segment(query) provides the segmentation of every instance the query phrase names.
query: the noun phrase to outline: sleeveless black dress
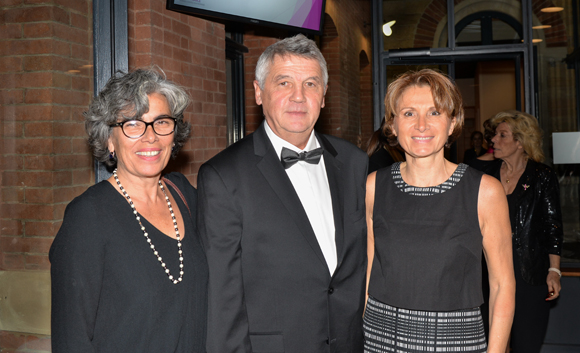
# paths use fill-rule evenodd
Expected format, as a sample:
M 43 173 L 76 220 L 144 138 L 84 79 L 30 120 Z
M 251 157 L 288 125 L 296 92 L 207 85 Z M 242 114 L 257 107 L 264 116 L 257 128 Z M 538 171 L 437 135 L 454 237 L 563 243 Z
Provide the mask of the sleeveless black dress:
M 482 303 L 481 276 L 482 237 L 477 212 L 477 203 L 482 173 L 476 171 L 461 163 L 450 178 L 440 185 L 427 188 L 418 188 L 405 184 L 400 175 L 400 162 L 389 168 L 379 170 L 376 176 L 373 226 L 375 241 L 375 256 L 373 262 L 369 287 L 369 299 L 364 317 L 365 352 L 485 352 L 487 347 L 481 313 L 478 307 Z

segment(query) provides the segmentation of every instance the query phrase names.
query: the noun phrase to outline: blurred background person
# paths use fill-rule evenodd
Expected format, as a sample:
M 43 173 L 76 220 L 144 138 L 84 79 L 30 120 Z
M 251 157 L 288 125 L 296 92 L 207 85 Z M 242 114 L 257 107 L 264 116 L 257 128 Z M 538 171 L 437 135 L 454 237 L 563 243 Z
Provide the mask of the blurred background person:
M 369 165 L 368 172 L 369 174 L 381 168 L 387 167 L 396 162 L 404 161 L 404 156 L 396 146 L 390 146 L 386 137 L 383 133 L 385 119 L 383 118 L 380 128 L 373 133 L 367 144 L 366 152 L 369 157 Z
M 483 125 L 484 129 L 483 136 L 486 144 L 485 153 L 478 157 L 474 158 L 467 162 L 463 161 L 468 165 L 473 168 L 485 172 L 485 170 L 491 163 L 495 158 L 493 154 L 493 144 L 492 139 L 495 133 L 491 126 L 491 118 L 484 121 Z
M 471 143 L 471 148 L 465 150 L 463 159 L 463 163 L 467 164 L 472 160 L 485 154 L 487 150 L 483 146 L 484 136 L 482 132 L 476 130 L 472 132 L 470 139 Z
M 85 112 L 86 128 L 95 158 L 115 168 L 112 177 L 91 187 L 67 206 L 62 225 L 50 249 L 52 288 L 52 351 L 58 352 L 205 352 L 208 267 L 196 230 L 196 191 L 182 174 L 172 173 L 162 177 L 162 173 L 170 158 L 175 156 L 189 136 L 190 126 L 183 118 L 183 113 L 191 100 L 185 91 L 154 70 L 139 70 L 125 74 L 118 74 L 110 80 Z
M 389 85 L 385 99 L 386 121 L 384 133 L 392 144 L 398 143 L 406 153 L 406 161 L 396 163 L 369 175 L 367 182 L 368 273 L 367 278 L 368 299 L 364 318 L 365 352 L 431 352 L 436 351 L 473 352 L 505 352 L 514 310 L 514 279 L 507 203 L 500 182 L 463 164 L 457 165 L 444 159 L 444 147 L 449 147 L 460 134 L 464 120 L 463 103 L 457 86 L 441 73 L 426 69 L 404 74 Z M 482 250 L 487 260 L 490 286 L 491 328 L 489 346 L 486 341 L 481 313 L 479 307 L 483 301 L 481 283 Z
M 546 165 L 541 163 L 544 159 L 542 148 L 542 132 L 535 117 L 519 111 L 511 110 L 498 113 L 490 122 L 495 129 L 495 135 L 492 140 L 494 145 L 494 155 L 497 159 L 487 172 L 501 181 L 508 200 L 512 232 L 514 266 L 516 282 L 516 308 L 511 337 L 511 348 L 514 353 L 529 353 L 540 352 L 547 328 L 551 300 L 558 298 L 561 288 L 560 258 L 562 249 L 563 233 L 558 179 L 554 171 Z

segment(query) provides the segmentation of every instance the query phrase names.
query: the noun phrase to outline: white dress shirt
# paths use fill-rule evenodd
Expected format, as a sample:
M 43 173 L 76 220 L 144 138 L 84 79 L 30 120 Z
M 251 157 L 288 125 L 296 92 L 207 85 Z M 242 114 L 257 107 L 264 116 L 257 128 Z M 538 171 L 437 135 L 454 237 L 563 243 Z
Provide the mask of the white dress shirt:
M 310 164 L 304 161 L 299 161 L 291 167 L 285 170 L 299 198 L 306 213 L 326 261 L 331 275 L 334 273 L 337 263 L 337 256 L 335 238 L 335 229 L 331 195 L 326 172 L 324 159 L 322 155 L 319 164 Z M 265 121 L 265 130 L 280 160 L 282 148 L 285 147 L 299 153 L 312 150 L 320 147 L 313 130 L 304 151 L 300 149 L 276 135 Z

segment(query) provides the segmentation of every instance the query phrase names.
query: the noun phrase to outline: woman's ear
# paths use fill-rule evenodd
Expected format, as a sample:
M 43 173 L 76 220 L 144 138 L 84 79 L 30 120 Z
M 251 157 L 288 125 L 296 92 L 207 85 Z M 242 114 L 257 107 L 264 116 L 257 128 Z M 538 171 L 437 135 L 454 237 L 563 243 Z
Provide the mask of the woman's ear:
M 456 117 L 453 117 L 451 120 L 450 127 L 448 132 L 448 136 L 451 136 L 454 130 L 457 123 L 457 121 Z

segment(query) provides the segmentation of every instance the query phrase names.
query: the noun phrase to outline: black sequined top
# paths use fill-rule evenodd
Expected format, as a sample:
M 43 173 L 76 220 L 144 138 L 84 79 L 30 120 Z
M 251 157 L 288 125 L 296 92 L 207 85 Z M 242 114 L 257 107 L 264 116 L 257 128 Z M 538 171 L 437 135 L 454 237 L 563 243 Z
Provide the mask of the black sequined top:
M 544 164 L 529 160 L 525 170 L 512 193 L 508 197 L 514 254 L 514 261 L 519 261 L 522 278 L 531 285 L 540 285 L 545 284 L 549 266 L 549 254 L 561 255 L 563 238 L 562 219 L 558 179 L 555 173 L 551 168 Z M 497 160 L 484 171 L 500 180 L 500 170 L 503 160 Z

